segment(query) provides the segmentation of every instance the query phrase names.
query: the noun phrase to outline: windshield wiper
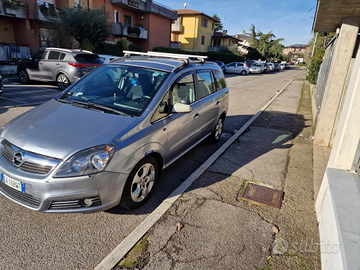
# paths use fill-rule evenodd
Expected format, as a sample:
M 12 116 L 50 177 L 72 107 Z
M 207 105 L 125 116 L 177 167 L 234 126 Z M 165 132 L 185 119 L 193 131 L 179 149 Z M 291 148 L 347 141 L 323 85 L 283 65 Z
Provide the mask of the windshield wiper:
M 90 102 L 85 102 L 76 100 L 72 100 L 70 101 L 62 99 L 58 99 L 58 101 L 69 104 L 79 104 L 86 108 L 91 109 L 91 108 L 100 109 L 103 111 L 110 111 L 117 114 L 128 117 L 130 116 L 132 116 L 125 113 L 111 108 L 106 106 Z

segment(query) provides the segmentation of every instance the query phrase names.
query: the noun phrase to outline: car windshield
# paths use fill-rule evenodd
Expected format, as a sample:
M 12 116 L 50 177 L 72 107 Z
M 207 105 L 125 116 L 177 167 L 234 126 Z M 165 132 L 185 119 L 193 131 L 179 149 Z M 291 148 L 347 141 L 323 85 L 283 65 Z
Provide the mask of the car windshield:
M 90 109 L 102 110 L 105 112 L 124 114 L 132 116 L 140 116 L 165 80 L 168 74 L 167 72 L 159 71 L 146 68 L 123 65 L 118 65 L 111 64 L 105 65 L 95 70 L 90 74 L 69 88 L 58 100 L 58 101 L 86 107 Z

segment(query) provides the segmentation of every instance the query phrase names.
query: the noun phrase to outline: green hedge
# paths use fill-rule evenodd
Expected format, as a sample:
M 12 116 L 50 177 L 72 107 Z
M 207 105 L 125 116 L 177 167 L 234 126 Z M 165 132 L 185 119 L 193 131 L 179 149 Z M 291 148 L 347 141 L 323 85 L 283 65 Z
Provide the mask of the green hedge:
M 240 55 L 236 55 L 231 53 L 217 52 L 191 52 L 178 49 L 162 47 L 156 47 L 152 49 L 154 50 L 152 51 L 169 53 L 186 54 L 195 55 L 208 56 L 207 60 L 211 61 L 215 60 L 224 62 L 226 64 L 232 62 L 241 62 L 245 61 L 245 57 Z

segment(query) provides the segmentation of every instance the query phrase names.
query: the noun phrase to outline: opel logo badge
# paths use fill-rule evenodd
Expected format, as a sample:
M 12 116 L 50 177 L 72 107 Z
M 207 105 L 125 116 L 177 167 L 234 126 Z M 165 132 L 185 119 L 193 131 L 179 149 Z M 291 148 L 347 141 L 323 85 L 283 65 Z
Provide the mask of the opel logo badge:
M 14 154 L 13 159 L 13 163 L 15 167 L 19 167 L 24 163 L 24 159 L 22 153 L 20 152 L 18 152 Z

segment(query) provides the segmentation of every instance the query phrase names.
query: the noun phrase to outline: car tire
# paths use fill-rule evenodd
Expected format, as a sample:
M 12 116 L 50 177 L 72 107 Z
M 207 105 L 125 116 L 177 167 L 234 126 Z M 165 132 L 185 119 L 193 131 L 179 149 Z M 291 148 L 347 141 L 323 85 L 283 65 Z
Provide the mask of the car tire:
M 26 84 L 30 82 L 30 81 L 27 71 L 23 69 L 21 69 L 18 73 L 18 75 L 19 79 L 22 84 Z
M 160 171 L 159 166 L 156 160 L 153 156 L 147 156 L 138 163 L 131 172 L 124 187 L 124 188 L 120 205 L 127 209 L 134 209 L 138 208 L 144 204 L 150 197 L 156 185 L 159 175 Z
M 247 74 L 246 70 L 243 70 L 243 72 L 242 70 L 240 74 L 244 76 L 244 75 L 248 75 Z
M 216 144 L 220 139 L 223 132 L 223 128 L 225 117 L 220 117 L 216 123 L 215 127 L 212 133 L 209 135 L 208 140 L 211 143 Z
M 69 79 L 65 74 L 61 73 L 57 75 L 57 79 L 56 79 L 58 86 L 61 91 L 64 91 L 69 85 L 70 87 L 70 81 Z

